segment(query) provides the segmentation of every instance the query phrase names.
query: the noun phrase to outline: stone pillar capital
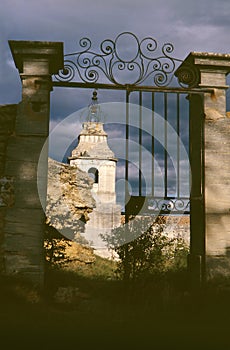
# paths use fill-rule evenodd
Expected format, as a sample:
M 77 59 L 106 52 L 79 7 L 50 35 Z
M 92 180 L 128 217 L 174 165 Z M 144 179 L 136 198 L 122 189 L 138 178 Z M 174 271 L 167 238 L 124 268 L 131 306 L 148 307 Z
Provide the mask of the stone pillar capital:
M 230 54 L 226 54 L 203 52 L 191 52 L 186 58 L 177 70 L 175 74 L 180 82 L 190 86 L 190 87 L 203 88 L 210 88 L 214 90 L 214 94 L 211 95 L 205 92 L 205 105 L 206 119 L 219 119 L 226 116 L 226 89 L 229 87 L 226 81 L 226 77 L 230 72 Z
M 9 45 L 15 62 L 15 64 L 19 71 L 20 75 L 51 75 L 56 73 L 63 68 L 63 42 L 54 42 L 32 41 L 9 41 Z
M 63 68 L 63 42 L 24 41 L 9 41 L 10 48 L 17 68 L 19 71 L 22 84 L 22 100 L 19 106 L 18 115 L 16 121 L 16 133 L 22 135 L 32 134 L 37 136 L 37 134 L 47 136 L 48 132 L 50 108 L 50 92 L 52 89 L 51 79 L 53 74 L 58 73 L 59 70 Z
M 199 86 L 202 87 L 219 88 L 221 89 L 229 87 L 226 84 L 226 76 L 230 71 L 230 54 L 211 53 L 203 52 L 205 53 L 199 52 L 191 52 L 187 57 L 182 64 L 181 66 L 192 65 L 199 71 L 200 75 L 200 79 Z

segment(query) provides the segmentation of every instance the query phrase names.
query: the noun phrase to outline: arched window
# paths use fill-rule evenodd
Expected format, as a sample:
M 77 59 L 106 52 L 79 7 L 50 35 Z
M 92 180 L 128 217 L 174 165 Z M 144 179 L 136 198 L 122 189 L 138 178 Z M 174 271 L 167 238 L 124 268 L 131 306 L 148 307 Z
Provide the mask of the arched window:
M 94 183 L 98 183 L 99 174 L 98 169 L 97 169 L 93 167 L 89 169 L 88 172 L 89 176 L 94 180 Z

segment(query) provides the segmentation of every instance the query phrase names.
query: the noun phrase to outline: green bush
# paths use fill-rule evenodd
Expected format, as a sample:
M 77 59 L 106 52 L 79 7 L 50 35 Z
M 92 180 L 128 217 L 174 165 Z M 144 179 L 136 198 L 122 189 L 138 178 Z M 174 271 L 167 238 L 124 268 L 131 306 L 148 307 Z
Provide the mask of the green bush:
M 138 217 L 125 224 L 112 230 L 110 234 L 104 235 L 103 238 L 107 243 L 109 248 L 115 251 L 119 255 L 118 272 L 121 277 L 126 280 L 134 280 L 150 276 L 163 274 L 170 270 L 176 270 L 184 268 L 187 260 L 188 248 L 183 239 L 177 237 L 175 238 L 170 238 L 164 234 L 165 222 L 165 217 L 157 217 L 154 222 L 152 218 L 145 217 L 139 218 Z

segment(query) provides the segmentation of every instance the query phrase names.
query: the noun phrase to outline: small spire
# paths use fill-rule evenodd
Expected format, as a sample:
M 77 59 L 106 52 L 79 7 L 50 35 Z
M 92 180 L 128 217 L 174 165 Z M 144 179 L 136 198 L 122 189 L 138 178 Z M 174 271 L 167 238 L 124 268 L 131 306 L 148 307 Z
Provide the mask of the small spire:
M 97 101 L 97 91 L 95 90 L 94 89 L 92 99 L 93 101 Z
M 92 101 L 90 105 L 88 106 L 88 110 L 87 121 L 92 122 L 99 122 L 101 118 L 101 110 L 99 104 L 98 106 L 97 91 L 95 90 L 94 89 L 92 97 Z

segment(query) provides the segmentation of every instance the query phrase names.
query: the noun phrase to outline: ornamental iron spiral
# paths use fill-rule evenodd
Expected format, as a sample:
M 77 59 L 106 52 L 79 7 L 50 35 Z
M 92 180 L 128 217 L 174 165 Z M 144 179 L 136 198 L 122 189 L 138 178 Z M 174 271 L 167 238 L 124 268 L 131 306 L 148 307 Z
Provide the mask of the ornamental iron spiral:
M 200 82 L 200 75 L 198 69 L 196 68 L 192 65 L 187 64 L 180 67 L 178 68 L 176 74 L 175 74 L 178 80 L 180 85 L 183 87 L 187 86 L 190 88 L 197 87 Z
M 190 210 L 190 202 L 188 198 L 160 198 L 154 197 L 148 199 L 148 208 L 147 206 L 148 213 L 155 212 L 173 213 L 182 212 L 189 212 Z
M 90 83 L 110 83 L 121 86 L 128 84 L 132 86 L 139 85 L 151 78 L 151 84 L 160 87 L 168 86 L 173 79 L 175 71 L 182 60 L 175 58 L 171 56 L 174 50 L 173 44 L 166 43 L 159 49 L 156 39 L 149 37 L 139 40 L 132 32 L 123 32 L 117 36 L 115 40 L 107 39 L 101 42 L 99 52 L 92 51 L 92 41 L 88 38 L 84 38 L 80 39 L 79 44 L 82 50 L 65 55 L 64 69 L 54 76 L 59 82 L 70 82 L 72 81 Z M 185 80 L 183 84 L 187 83 Z

